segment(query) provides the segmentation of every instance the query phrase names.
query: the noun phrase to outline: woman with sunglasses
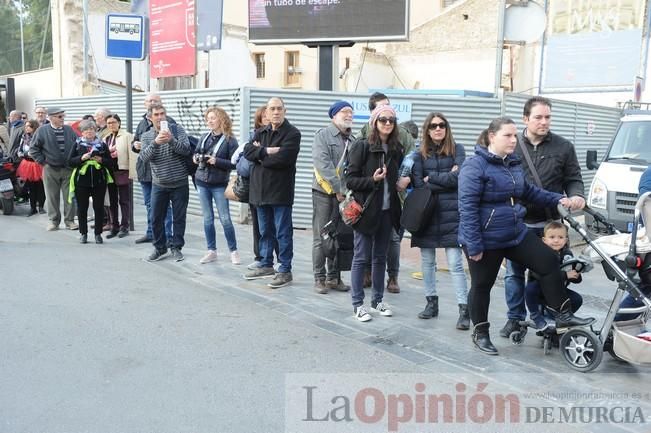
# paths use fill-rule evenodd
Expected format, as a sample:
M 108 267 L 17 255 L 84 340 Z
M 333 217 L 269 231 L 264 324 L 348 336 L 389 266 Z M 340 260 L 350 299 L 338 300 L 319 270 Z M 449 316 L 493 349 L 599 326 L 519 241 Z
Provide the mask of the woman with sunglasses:
M 526 210 L 519 202 L 520 199 L 540 207 L 554 208 L 559 204 L 569 208 L 571 201 L 560 194 L 541 189 L 529 183 L 524 174 L 521 160 L 513 154 L 517 144 L 517 127 L 510 118 L 496 118 L 480 135 L 475 151 L 475 156 L 464 163 L 459 174 L 459 211 L 460 215 L 459 238 L 467 256 L 471 279 L 469 298 L 470 316 L 474 326 L 472 337 L 474 345 L 482 352 L 491 355 L 499 354 L 490 339 L 488 316 L 491 290 L 503 260 L 507 258 L 526 266 L 540 276 L 539 280 L 547 305 L 554 313 L 557 331 L 563 332 L 571 327 L 588 325 L 594 320 L 575 317 L 563 282 L 557 254 L 531 231 L 527 230 L 523 220 Z
M 423 125 L 422 140 L 420 147 L 420 155 L 415 155 L 412 175 L 414 188 L 428 188 L 434 197 L 434 211 L 424 229 L 412 235 L 411 247 L 420 247 L 426 303 L 425 309 L 417 316 L 422 319 L 428 319 L 438 316 L 439 308 L 436 287 L 436 249 L 444 247 L 459 309 L 459 317 L 455 328 L 462 330 L 469 330 L 469 315 L 467 303 L 468 290 L 465 272 L 463 266 L 462 251 L 457 240 L 459 219 L 458 202 L 458 180 L 459 170 L 465 159 L 465 151 L 462 145 L 455 143 L 449 123 L 444 114 L 436 112 L 428 114 Z
M 392 312 L 388 304 L 383 301 L 385 271 L 387 250 L 393 226 L 396 230 L 400 229 L 401 206 L 396 187 L 398 172 L 404 156 L 404 151 L 399 139 L 396 111 L 389 105 L 383 105 L 374 109 L 370 117 L 368 138 L 357 141 L 350 148 L 346 173 L 346 186 L 352 193 L 356 201 L 366 207 L 360 219 L 354 226 L 354 252 L 351 273 L 351 294 L 355 317 L 360 321 L 365 322 L 373 319 L 364 305 L 364 295 L 363 284 L 365 263 L 371 262 L 372 296 L 370 311 L 385 316 L 391 316 Z
M 115 182 L 108 184 L 109 204 L 109 219 L 111 228 L 110 232 L 106 237 L 110 239 L 116 237 L 123 238 L 129 234 L 129 218 L 132 204 L 129 189 L 130 180 L 134 179 L 136 172 L 136 163 L 138 155 L 132 151 L 133 134 L 121 129 L 121 120 L 118 114 L 109 114 L 105 119 L 108 132 L 104 140 L 108 147 L 111 158 L 111 169 Z M 120 215 L 118 220 L 118 208 Z

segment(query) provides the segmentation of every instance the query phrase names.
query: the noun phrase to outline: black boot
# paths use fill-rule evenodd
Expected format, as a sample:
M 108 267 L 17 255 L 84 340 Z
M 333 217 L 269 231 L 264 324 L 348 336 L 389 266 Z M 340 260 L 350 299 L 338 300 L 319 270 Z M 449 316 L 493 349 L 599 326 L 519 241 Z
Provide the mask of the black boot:
M 489 355 L 499 355 L 497 350 L 492 343 L 490 339 L 489 332 L 490 322 L 482 322 L 474 326 L 472 334 L 472 338 L 473 342 L 478 349 L 482 352 Z
M 567 328 L 585 326 L 589 325 L 595 321 L 595 319 L 591 317 L 587 318 L 580 318 L 573 315 L 570 299 L 566 299 L 561 306 L 558 311 L 551 308 L 549 308 L 555 319 L 557 332 Z
M 418 314 L 418 317 L 422 319 L 429 319 L 438 316 L 438 296 L 426 296 L 427 303 L 425 308 L 422 312 Z
M 456 329 L 461 330 L 468 330 L 470 325 L 469 312 L 467 304 L 459 304 L 459 317 L 456 325 Z

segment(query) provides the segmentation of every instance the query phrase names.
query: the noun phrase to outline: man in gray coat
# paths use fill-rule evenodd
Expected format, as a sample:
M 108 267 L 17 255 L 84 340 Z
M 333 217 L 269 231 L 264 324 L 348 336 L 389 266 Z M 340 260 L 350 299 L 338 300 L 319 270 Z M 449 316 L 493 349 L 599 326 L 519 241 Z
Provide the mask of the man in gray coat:
M 68 203 L 69 187 L 72 169 L 67 166 L 67 157 L 75 146 L 77 136 L 71 127 L 64 124 L 65 113 L 62 108 L 49 108 L 48 118 L 50 123 L 39 127 L 35 133 L 29 153 L 30 157 L 43 166 L 43 179 L 46 197 L 46 204 L 49 221 L 47 228 L 48 231 L 58 230 L 61 221 L 60 204 L 60 199 L 63 195 L 64 211 L 64 222 L 66 227 L 71 230 L 77 230 L 78 226 L 74 221 L 76 210 L 73 203 Z
M 312 150 L 314 173 L 314 179 L 312 187 L 313 211 L 313 244 L 312 255 L 315 283 L 314 290 L 320 294 L 325 294 L 331 289 L 345 292 L 351 288 L 344 284 L 341 279 L 336 258 L 332 259 L 325 257 L 320 234 L 321 230 L 330 221 L 332 213 L 338 208 L 338 203 L 344 200 L 344 192 L 341 180 L 341 164 L 347 149 L 354 139 L 351 134 L 351 130 L 353 123 L 353 108 L 349 102 L 341 100 L 331 104 L 328 114 L 332 121 L 327 127 L 321 129 L 316 132 Z

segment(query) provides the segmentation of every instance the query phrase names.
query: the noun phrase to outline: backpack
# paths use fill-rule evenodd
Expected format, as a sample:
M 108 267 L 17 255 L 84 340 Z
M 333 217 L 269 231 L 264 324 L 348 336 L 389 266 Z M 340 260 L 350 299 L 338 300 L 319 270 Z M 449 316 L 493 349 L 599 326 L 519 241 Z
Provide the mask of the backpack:
M 194 181 L 195 174 L 198 166 L 194 163 L 193 156 L 198 145 L 199 141 L 197 137 L 187 134 L 188 139 L 191 149 L 190 155 L 184 155 L 184 161 L 187 171 Z M 170 123 L 169 126 L 170 130 L 176 139 L 178 139 L 178 129 L 176 123 Z

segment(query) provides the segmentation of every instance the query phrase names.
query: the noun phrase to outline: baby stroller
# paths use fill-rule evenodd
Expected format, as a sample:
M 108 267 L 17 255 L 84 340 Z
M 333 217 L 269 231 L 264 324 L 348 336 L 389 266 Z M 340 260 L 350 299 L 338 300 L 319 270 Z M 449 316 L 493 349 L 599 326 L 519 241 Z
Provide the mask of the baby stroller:
M 645 193 L 639 199 L 635 207 L 633 230 L 632 234 L 617 234 L 613 225 L 608 223 L 601 215 L 586 207 L 585 211 L 605 226 L 612 235 L 605 236 L 593 240 L 582 225 L 574 219 L 568 210 L 559 205 L 559 211 L 562 217 L 588 244 L 584 253 L 588 253 L 595 262 L 600 261 L 609 280 L 617 281 L 618 285 L 602 326 L 598 329 L 594 326 L 570 329 L 561 336 L 559 346 L 563 358 L 571 368 L 585 373 L 596 368 L 601 362 L 604 350 L 617 359 L 636 364 L 651 365 L 651 341 L 640 338 L 646 329 L 646 325 L 651 307 L 651 300 L 640 291 L 641 284 L 639 272 L 645 256 L 651 249 L 651 193 Z M 626 292 L 642 304 L 640 308 L 618 308 Z M 636 319 L 624 322 L 614 322 L 617 313 L 624 314 L 638 314 Z M 638 233 L 638 226 L 643 220 L 647 223 L 648 233 Z

